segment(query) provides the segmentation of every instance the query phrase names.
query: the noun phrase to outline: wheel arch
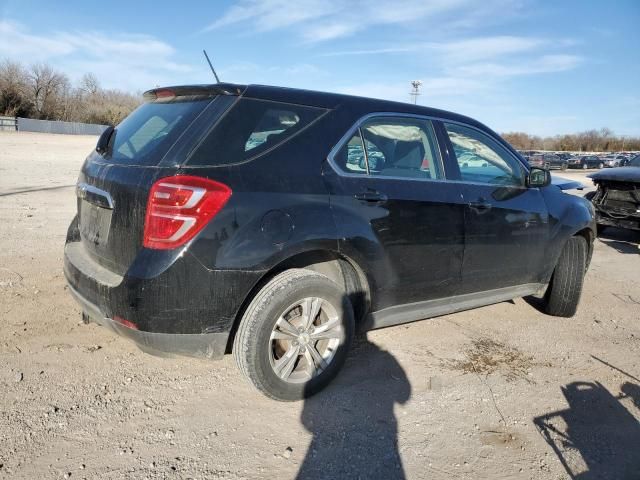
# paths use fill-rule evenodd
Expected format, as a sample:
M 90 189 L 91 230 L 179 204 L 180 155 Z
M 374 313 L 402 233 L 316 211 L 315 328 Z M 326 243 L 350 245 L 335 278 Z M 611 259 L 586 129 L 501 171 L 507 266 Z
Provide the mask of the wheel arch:
M 579 230 L 572 235 L 572 237 L 579 236 L 583 237 L 587 243 L 587 255 L 585 267 L 585 271 L 589 266 L 592 258 L 594 247 L 594 241 L 596 236 L 593 231 L 591 227 L 586 227 Z
M 354 309 L 354 315 L 357 325 L 367 314 L 371 304 L 371 290 L 369 281 L 364 271 L 356 261 L 335 251 L 322 249 L 315 249 L 293 254 L 281 260 L 264 273 L 246 296 L 234 319 L 227 343 L 227 353 L 231 352 L 235 336 L 239 325 L 250 303 L 260 290 L 273 278 L 284 271 L 295 268 L 301 268 L 311 270 L 326 276 L 344 289 L 350 300 Z

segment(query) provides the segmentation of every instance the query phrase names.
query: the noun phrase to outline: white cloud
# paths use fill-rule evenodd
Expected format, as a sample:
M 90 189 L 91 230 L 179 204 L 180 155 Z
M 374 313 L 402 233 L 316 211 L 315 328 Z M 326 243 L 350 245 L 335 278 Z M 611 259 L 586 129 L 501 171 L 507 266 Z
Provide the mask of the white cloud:
M 519 54 L 533 50 L 548 42 L 544 39 L 529 37 L 507 36 L 491 36 L 485 37 L 472 38 L 453 42 L 434 45 L 434 49 L 445 55 L 448 63 L 466 62 L 480 60 L 518 53 Z
M 336 12 L 341 9 L 333 2 L 322 0 L 302 0 L 294 2 L 287 0 L 245 0 L 227 10 L 221 17 L 204 28 L 204 32 L 227 26 L 249 21 L 253 28 L 262 31 L 266 31 L 289 26 L 310 20 L 320 18 Z
M 582 63 L 583 60 L 581 56 L 561 54 L 563 55 L 544 55 L 540 57 L 523 61 L 508 63 L 478 63 L 460 66 L 455 69 L 459 74 L 467 76 L 485 76 L 493 78 L 500 77 L 504 78 L 517 76 L 538 74 L 567 71 L 575 68 Z
M 251 31 L 263 32 L 286 27 L 295 27 L 302 38 L 310 42 L 319 42 L 349 36 L 374 25 L 402 24 L 421 21 L 440 14 L 455 12 L 464 18 L 473 4 L 473 0 L 396 0 L 392 2 L 385 0 L 353 0 L 346 2 L 339 0 L 298 0 L 294 2 L 287 0 L 244 0 L 227 10 L 217 19 L 204 28 L 204 32 L 234 25 L 243 24 Z M 502 2 L 511 0 L 491 0 Z
M 41 36 L 32 35 L 26 32 L 24 28 L 21 24 L 14 22 L 0 20 L 0 56 L 4 56 L 36 60 L 46 58 L 53 56 L 70 54 L 75 50 L 74 46 L 63 40 Z
M 432 105 L 435 98 L 458 97 L 480 91 L 486 88 L 485 84 L 473 79 L 458 77 L 443 76 L 430 78 L 423 80 L 420 89 L 422 96 L 420 103 Z M 338 86 L 332 90 L 338 93 L 376 98 L 404 102 L 409 101 L 409 94 L 411 87 L 408 81 L 404 82 L 392 82 L 366 83 L 355 85 L 350 85 Z
M 481 60 L 498 56 L 527 52 L 549 43 L 548 40 L 532 37 L 504 36 L 490 36 L 486 37 L 478 37 L 448 42 L 421 42 L 409 44 L 392 45 L 380 48 L 328 52 L 320 55 L 325 57 L 342 56 L 372 55 L 402 53 L 422 53 L 431 57 L 437 55 L 448 63 L 468 62 L 475 60 Z
M 145 89 L 159 84 L 174 83 L 176 78 L 185 77 L 196 70 L 193 66 L 175 61 L 176 53 L 172 46 L 152 36 L 139 34 L 109 33 L 94 31 L 65 31 L 32 33 L 20 23 L 0 20 L 0 58 L 8 58 L 26 63 L 48 62 L 74 79 L 81 77 L 84 73 L 91 72 L 96 74 L 105 87 L 136 90 Z
M 312 64 L 306 63 L 299 63 L 288 66 L 274 65 L 261 65 L 249 62 L 241 62 L 233 64 L 220 66 L 219 73 L 222 81 L 244 84 L 270 84 L 290 87 L 322 89 L 321 83 L 329 76 L 328 72 Z

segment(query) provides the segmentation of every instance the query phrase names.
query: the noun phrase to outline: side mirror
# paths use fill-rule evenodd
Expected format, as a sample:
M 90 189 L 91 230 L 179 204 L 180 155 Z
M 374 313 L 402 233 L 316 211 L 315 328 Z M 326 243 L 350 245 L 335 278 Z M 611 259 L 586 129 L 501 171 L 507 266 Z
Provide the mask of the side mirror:
M 98 140 L 96 148 L 96 152 L 100 154 L 105 154 L 108 150 L 109 142 L 114 131 L 114 127 L 110 126 L 103 131 Z
M 529 173 L 527 177 L 527 187 L 545 187 L 551 184 L 551 175 L 549 171 L 545 169 L 536 167 L 531 167 Z

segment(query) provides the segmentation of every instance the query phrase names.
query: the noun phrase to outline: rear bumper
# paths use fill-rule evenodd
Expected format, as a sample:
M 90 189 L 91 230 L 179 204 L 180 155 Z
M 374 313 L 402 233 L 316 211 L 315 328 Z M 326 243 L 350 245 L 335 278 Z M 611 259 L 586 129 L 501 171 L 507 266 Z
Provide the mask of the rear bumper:
M 261 276 L 262 271 L 232 270 L 210 270 L 203 266 L 194 256 L 187 252 L 168 262 L 153 251 L 141 251 L 126 273 L 121 276 L 98 264 L 85 250 L 80 242 L 68 242 L 65 247 L 64 258 L 64 273 L 71 293 L 92 320 L 136 342 L 140 348 L 151 353 L 180 355 L 210 358 L 219 358 L 224 354 L 229 336 L 243 303 Z
M 159 356 L 185 356 L 217 360 L 223 357 L 226 349 L 228 338 L 228 333 L 182 334 L 171 334 L 140 331 L 126 326 L 108 317 L 94 304 L 89 301 L 69 284 L 69 290 L 74 298 L 80 305 L 90 320 L 111 330 L 115 333 L 131 340 L 142 350 L 147 353 Z

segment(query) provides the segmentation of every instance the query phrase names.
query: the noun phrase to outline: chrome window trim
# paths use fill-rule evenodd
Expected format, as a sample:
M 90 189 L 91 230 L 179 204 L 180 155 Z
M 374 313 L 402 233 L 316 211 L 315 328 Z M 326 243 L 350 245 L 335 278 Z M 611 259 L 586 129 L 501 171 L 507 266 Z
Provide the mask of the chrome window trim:
M 114 202 L 110 194 L 103 190 L 83 182 L 81 182 L 76 185 L 76 196 L 81 199 L 85 200 L 88 192 L 103 198 L 107 201 L 107 208 L 114 210 Z
M 360 117 L 347 131 L 330 151 L 327 158 L 328 162 L 332 168 L 339 176 L 353 178 L 374 177 L 374 175 L 369 174 L 368 160 L 366 157 L 366 147 L 361 132 L 360 136 L 365 153 L 365 157 L 367 165 L 367 173 L 361 174 L 346 172 L 337 165 L 334 158 L 338 152 L 351 137 L 355 134 L 356 130 L 360 130 L 362 124 L 372 118 L 381 117 L 398 117 L 411 118 L 435 122 L 450 123 L 460 125 L 475 130 L 501 144 L 499 140 L 494 138 L 488 133 L 477 127 L 464 122 L 436 116 L 394 112 L 371 112 Z M 431 178 L 429 179 L 405 177 L 377 176 L 374 178 L 384 179 L 403 180 L 427 182 L 450 182 L 470 184 L 499 186 L 508 187 L 521 187 L 526 189 L 526 182 L 522 185 L 507 185 L 459 180 L 448 178 L 447 173 L 442 156 L 443 152 L 442 146 L 440 145 L 436 135 L 434 135 L 435 146 L 438 148 L 438 152 L 440 159 L 440 165 L 444 174 L 443 178 L 435 179 Z M 512 152 L 508 148 L 504 147 L 505 151 L 528 173 L 529 169 L 527 164 Z M 432 128 L 435 128 L 432 123 Z
M 411 118 L 421 120 L 426 120 L 432 122 L 439 119 L 433 117 L 414 114 L 407 114 L 395 112 L 373 112 L 360 117 L 347 131 L 330 151 L 327 158 L 329 163 L 334 171 L 340 176 L 354 178 L 367 178 L 414 181 L 425 182 L 441 182 L 448 181 L 442 155 L 442 150 L 437 138 L 435 130 L 435 126 L 431 123 L 433 141 L 437 151 L 440 167 L 443 173 L 443 178 L 421 178 L 373 175 L 369 172 L 368 156 L 365 142 L 362 133 L 361 128 L 363 124 L 372 118 L 384 117 Z M 357 129 L 362 143 L 365 159 L 367 169 L 367 173 L 361 174 L 346 172 L 337 165 L 334 158 L 339 151 L 355 134 Z

